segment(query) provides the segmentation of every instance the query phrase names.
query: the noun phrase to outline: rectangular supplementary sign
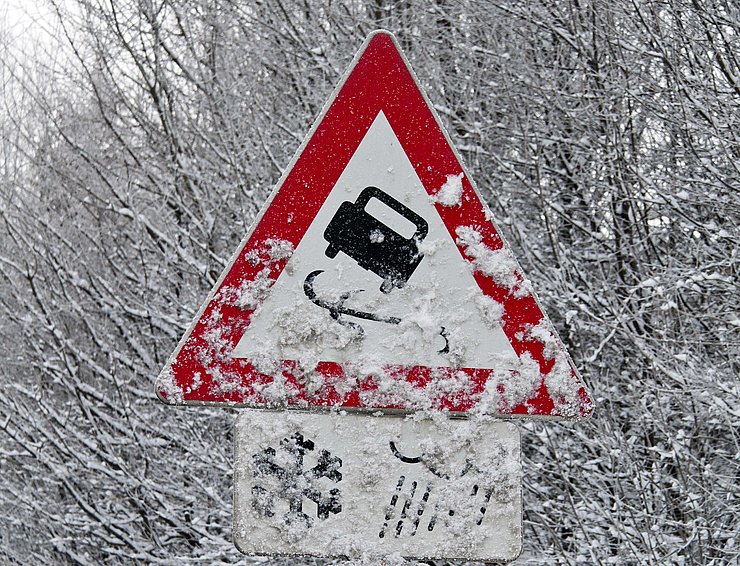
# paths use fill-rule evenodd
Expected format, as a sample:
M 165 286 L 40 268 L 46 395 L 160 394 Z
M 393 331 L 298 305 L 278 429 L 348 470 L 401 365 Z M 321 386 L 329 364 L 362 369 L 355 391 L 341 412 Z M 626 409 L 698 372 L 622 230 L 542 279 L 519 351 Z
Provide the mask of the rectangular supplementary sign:
M 399 555 L 419 559 L 455 559 L 489 562 L 505 562 L 515 559 L 521 550 L 522 518 L 520 452 L 520 435 L 516 426 L 508 422 L 455 420 L 432 421 L 347 414 L 283 413 L 249 410 L 238 416 L 235 440 L 234 541 L 241 552 L 259 555 L 295 555 L 359 557 Z

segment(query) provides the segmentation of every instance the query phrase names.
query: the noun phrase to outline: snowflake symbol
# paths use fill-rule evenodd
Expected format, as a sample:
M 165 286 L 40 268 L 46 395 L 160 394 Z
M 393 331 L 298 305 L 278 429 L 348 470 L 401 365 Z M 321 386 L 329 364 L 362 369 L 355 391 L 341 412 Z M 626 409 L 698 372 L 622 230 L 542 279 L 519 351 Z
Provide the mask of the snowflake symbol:
M 260 484 L 252 487 L 252 505 L 262 516 L 275 517 L 277 503 L 281 500 L 287 502 L 289 509 L 283 517 L 287 525 L 298 521 L 308 528 L 313 524 L 313 519 L 303 511 L 304 497 L 312 501 L 317 505 L 317 518 L 326 519 L 330 513 L 336 514 L 342 511 L 339 488 L 333 488 L 327 492 L 322 491 L 319 486 L 321 478 L 326 478 L 335 483 L 341 481 L 342 475 L 339 469 L 342 465 L 341 459 L 322 449 L 317 454 L 317 463 L 313 468 L 305 469 L 304 458 L 306 452 L 314 451 L 314 442 L 304 438 L 302 434 L 298 433 L 282 440 L 277 451 L 271 446 L 253 456 L 253 471 L 255 480 L 272 483 L 269 489 Z

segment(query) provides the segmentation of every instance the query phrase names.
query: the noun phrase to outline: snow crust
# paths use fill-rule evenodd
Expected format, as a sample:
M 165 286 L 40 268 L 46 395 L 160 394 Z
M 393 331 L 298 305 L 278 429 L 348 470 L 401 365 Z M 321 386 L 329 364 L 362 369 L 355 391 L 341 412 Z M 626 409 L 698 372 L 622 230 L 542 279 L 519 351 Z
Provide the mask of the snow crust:
M 464 176 L 463 172 L 456 175 L 447 175 L 446 181 L 432 197 L 432 201 L 440 204 L 446 207 L 457 207 L 461 206 L 461 202 L 463 190 L 462 180 Z
M 456 229 L 457 243 L 463 247 L 466 254 L 471 258 L 477 270 L 493 279 L 496 284 L 511 291 L 517 297 L 522 297 L 531 294 L 531 285 L 519 275 L 518 265 L 512 253 L 507 248 L 492 249 L 483 242 L 483 238 L 479 231 L 470 226 L 463 226 Z
M 168 399 L 176 403 L 182 403 L 184 398 L 184 391 L 176 381 L 171 367 L 166 367 L 161 373 L 158 379 L 158 391 Z

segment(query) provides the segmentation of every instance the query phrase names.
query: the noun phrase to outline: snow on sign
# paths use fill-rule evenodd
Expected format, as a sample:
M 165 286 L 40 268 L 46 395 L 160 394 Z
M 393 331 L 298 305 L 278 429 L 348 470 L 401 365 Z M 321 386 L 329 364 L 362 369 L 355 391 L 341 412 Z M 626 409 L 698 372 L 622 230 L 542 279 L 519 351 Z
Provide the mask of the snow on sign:
M 378 418 L 367 415 L 294 413 L 276 415 L 266 411 L 246 411 L 238 417 L 235 438 L 234 540 L 240 551 L 252 555 L 295 555 L 364 557 L 363 563 L 381 563 L 372 557 L 403 556 L 430 559 L 457 559 L 489 562 L 514 560 L 522 549 L 522 527 L 520 441 L 518 428 L 510 422 L 490 421 L 484 424 L 462 420 L 420 421 L 398 418 Z
M 581 418 L 589 415 L 593 405 L 574 367 L 517 264 L 492 223 L 491 218 L 392 36 L 384 31 L 370 35 L 261 212 L 257 220 L 159 377 L 157 388 L 161 400 L 175 404 L 217 403 L 256 407 L 333 407 L 411 412 L 422 409 L 441 409 L 455 412 L 482 411 L 490 414 Z

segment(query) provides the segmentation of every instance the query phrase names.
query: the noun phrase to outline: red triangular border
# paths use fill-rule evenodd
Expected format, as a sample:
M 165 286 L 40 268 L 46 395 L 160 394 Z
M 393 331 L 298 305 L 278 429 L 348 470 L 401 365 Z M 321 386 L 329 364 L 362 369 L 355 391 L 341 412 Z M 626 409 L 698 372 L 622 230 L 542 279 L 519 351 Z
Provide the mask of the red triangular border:
M 259 217 L 159 377 L 156 391 L 163 401 L 174 404 L 222 404 L 261 407 L 276 406 L 275 398 L 263 394 L 275 378 L 258 372 L 248 361 L 229 356 L 248 326 L 253 311 L 230 304 L 225 291 L 255 280 L 260 271 L 270 284 L 277 279 L 288 259 L 265 255 L 271 240 L 288 241 L 296 248 L 378 113 L 383 111 L 426 190 L 441 188 L 448 176 L 465 172 L 434 112 L 391 34 L 382 31 L 371 34 L 262 210 Z M 593 404 L 564 348 L 531 293 L 518 298 L 478 270 L 473 274 L 483 293 L 504 305 L 503 329 L 518 356 L 527 353 L 538 364 L 542 380 L 536 394 L 524 403 L 509 403 L 504 385 L 500 385 L 494 395 L 496 406 L 488 409 L 495 414 L 566 418 L 589 417 Z M 276 374 L 287 394 L 278 405 L 297 408 L 338 406 L 366 410 L 391 409 L 409 412 L 421 407 L 405 399 L 367 395 L 378 387 L 372 378 L 347 377 L 339 364 L 322 361 L 315 370 L 324 377 L 324 387 L 310 394 L 304 387 L 295 362 L 284 361 Z M 492 370 L 477 369 L 452 370 L 448 368 L 390 367 L 394 379 L 406 381 L 421 391 L 442 372 L 449 379 L 461 379 L 468 384 L 454 394 L 434 396 L 430 407 L 465 413 L 478 405 Z M 464 174 L 461 207 L 435 206 L 454 241 L 456 227 L 473 226 L 491 251 L 505 247 L 469 177 Z M 567 360 L 568 369 L 564 380 L 561 367 L 558 373 L 558 395 L 551 395 L 548 385 L 556 360 L 545 355 L 545 345 L 528 331 L 543 320 L 556 343 L 560 361 Z M 458 243 L 461 255 L 472 265 L 472 259 Z

